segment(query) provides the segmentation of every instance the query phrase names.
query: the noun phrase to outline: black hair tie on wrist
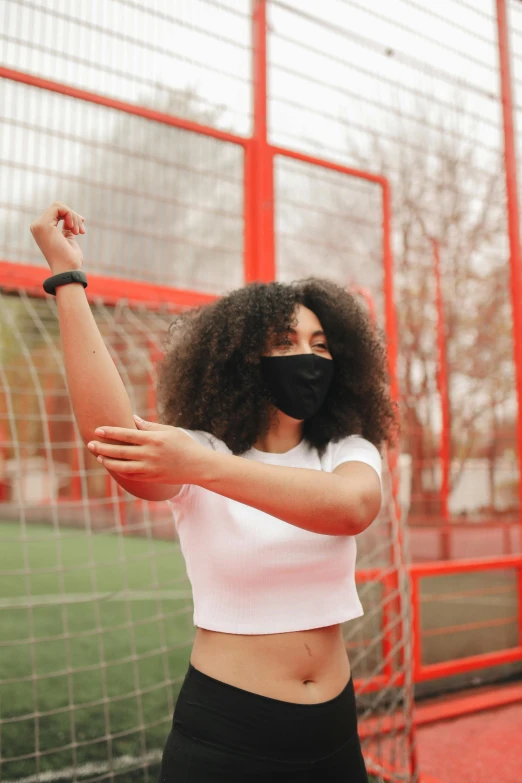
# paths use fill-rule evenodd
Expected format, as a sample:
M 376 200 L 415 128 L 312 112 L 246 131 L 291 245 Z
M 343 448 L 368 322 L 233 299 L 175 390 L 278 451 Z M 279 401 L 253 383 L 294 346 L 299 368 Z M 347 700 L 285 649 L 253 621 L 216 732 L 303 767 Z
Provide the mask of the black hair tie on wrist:
M 43 284 L 43 288 L 46 293 L 55 296 L 56 288 L 60 286 L 72 283 L 81 283 L 85 289 L 88 285 L 87 278 L 84 272 L 80 270 L 72 270 L 70 271 L 54 275 L 44 280 Z

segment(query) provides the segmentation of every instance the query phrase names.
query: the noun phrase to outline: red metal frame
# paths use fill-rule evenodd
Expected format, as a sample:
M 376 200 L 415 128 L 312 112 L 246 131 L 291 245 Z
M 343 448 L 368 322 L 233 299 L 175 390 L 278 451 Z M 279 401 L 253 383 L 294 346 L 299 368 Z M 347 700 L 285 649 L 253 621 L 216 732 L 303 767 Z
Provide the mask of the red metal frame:
M 90 303 L 100 301 L 109 306 L 113 306 L 125 299 L 131 304 L 137 304 L 156 309 L 159 304 L 172 309 L 189 308 L 208 304 L 216 299 L 216 295 L 157 285 L 150 283 L 93 274 L 89 273 L 89 285 L 85 292 Z M 5 291 L 24 290 L 32 296 L 44 298 L 46 295 L 42 287 L 42 281 L 50 274 L 49 269 L 45 267 L 0 260 L 0 284 Z
M 267 35 L 266 0 L 255 0 L 252 17 L 253 32 L 254 118 L 253 136 L 248 138 L 225 132 L 135 104 L 125 102 L 13 69 L 0 67 L 0 77 L 147 119 L 156 122 L 207 136 L 242 147 L 244 152 L 244 279 L 246 283 L 256 280 L 269 281 L 276 279 L 276 261 L 274 215 L 274 157 L 279 155 L 338 172 L 347 176 L 373 182 L 382 188 L 384 290 L 385 310 L 385 325 L 388 341 L 388 353 L 392 395 L 395 400 L 399 398 L 396 368 L 398 337 L 393 292 L 393 262 L 391 244 L 391 199 L 389 183 L 386 178 L 366 171 L 343 166 L 327 160 L 269 144 L 267 127 Z M 213 300 L 215 295 L 181 290 L 174 288 L 100 275 L 90 275 L 89 296 L 92 302 L 97 298 L 111 305 L 124 298 L 131 302 L 152 305 L 160 303 L 170 304 L 173 309 L 201 305 Z M 43 268 L 6 261 L 0 261 L 0 281 L 7 289 L 23 288 L 32 294 L 42 296 L 41 282 L 48 272 Z
M 417 641 L 414 653 L 414 677 L 417 682 L 522 660 L 522 558 L 518 556 L 489 560 L 452 562 L 417 565 L 410 568 L 413 590 L 413 610 Z M 253 0 L 253 73 L 254 89 L 252 138 L 246 138 L 146 108 L 10 69 L 0 68 L 1 77 L 57 93 L 240 146 L 245 154 L 244 199 L 244 282 L 256 280 L 270 281 L 276 278 L 274 165 L 277 155 L 375 183 L 382 191 L 383 249 L 385 318 L 393 398 L 399 399 L 396 369 L 398 346 L 396 317 L 393 294 L 393 268 L 391 244 L 391 203 L 389 183 L 384 177 L 271 144 L 268 137 L 267 104 L 267 33 L 266 0 Z M 505 568 L 516 568 L 519 593 L 519 645 L 512 649 L 426 666 L 421 663 L 419 578 L 430 576 Z M 518 407 L 517 437 L 519 465 L 522 459 L 522 267 L 516 162 L 506 0 L 496 0 L 500 73 L 504 131 L 506 184 L 508 209 L 514 353 Z M 129 302 L 155 306 L 162 303 L 175 309 L 200 305 L 214 300 L 214 295 L 91 274 L 88 298 L 113 305 L 124 296 Z M 437 241 L 432 239 L 438 319 L 437 343 L 439 360 L 438 379 L 442 410 L 441 465 L 441 516 L 446 525 L 449 518 L 450 424 L 444 332 L 444 308 L 440 280 L 440 250 Z M 0 277 L 3 287 L 12 290 L 22 288 L 35 295 L 42 296 L 41 281 L 46 274 L 45 268 L 0 261 Z M 395 590 L 394 575 L 376 571 L 359 574 L 359 579 L 377 578 L 385 582 L 385 591 Z M 391 666 L 387 665 L 379 681 L 359 684 L 366 689 L 377 687 L 392 676 Z M 522 482 L 520 482 L 520 523 L 522 528 Z M 383 653 L 391 641 L 383 638 Z
M 506 0 L 496 0 L 498 37 L 500 84 L 502 102 L 504 137 L 504 155 L 510 252 L 511 294 L 513 325 L 513 343 L 518 411 L 517 426 L 517 435 L 519 470 L 522 474 L 522 257 L 520 241 L 520 218 L 518 198 L 517 167 L 515 140 L 508 26 Z M 522 535 L 522 477 L 519 483 L 519 516 Z
M 398 341 L 393 291 L 393 265 L 391 243 L 391 195 L 388 181 L 381 176 L 280 147 L 272 146 L 268 140 L 267 61 L 267 33 L 266 0 L 254 0 L 252 17 L 253 33 L 253 133 L 251 138 L 245 138 L 163 113 L 11 69 L 0 68 L 0 77 L 126 113 L 240 146 L 244 149 L 244 282 L 276 280 L 274 166 L 277 155 L 374 183 L 382 189 L 382 243 L 385 314 L 392 399 L 398 401 L 397 361 Z M 111 306 L 125 297 L 129 302 L 155 306 L 161 303 L 175 309 L 202 305 L 214 300 L 214 295 L 194 292 L 100 275 L 90 275 L 87 296 L 91 302 L 101 301 Z M 44 296 L 40 283 L 49 272 L 43 267 L 14 263 L 0 260 L 0 282 L 6 290 L 24 289 L 33 295 Z M 405 676 L 394 673 L 390 653 L 394 641 L 389 634 L 383 634 L 382 651 L 386 662 L 383 675 L 356 683 L 364 691 L 374 691 L 393 680 L 398 686 Z M 359 579 L 371 578 L 382 580 L 384 597 L 397 590 L 397 574 L 376 570 L 357 575 Z M 108 493 L 116 504 L 122 525 L 125 520 L 125 507 L 119 494 L 115 496 L 111 489 Z M 416 768 L 413 738 L 410 734 L 412 774 Z M 374 306 L 367 292 L 361 292 L 370 303 L 370 315 L 375 318 Z M 392 607 L 386 606 L 385 615 Z
M 410 568 L 413 590 L 413 611 L 417 640 L 414 652 L 414 676 L 416 682 L 522 659 L 522 571 L 519 558 L 506 558 L 494 561 L 417 565 Z M 253 11 L 253 27 L 254 125 L 252 138 L 246 138 L 143 107 L 7 68 L 0 68 L 0 77 L 209 137 L 242 147 L 245 157 L 244 196 L 244 281 L 275 279 L 276 273 L 276 253 L 274 233 L 274 162 L 276 156 L 282 156 L 375 183 L 382 189 L 383 250 L 385 317 L 393 398 L 399 398 L 396 369 L 398 346 L 396 318 L 393 295 L 393 269 L 391 243 L 391 203 L 389 183 L 384 177 L 269 144 L 267 116 L 267 25 L 265 0 L 255 0 Z M 427 666 L 421 663 L 419 580 L 422 576 L 506 567 L 517 567 L 520 600 L 519 605 L 520 646 L 514 649 Z M 505 0 L 497 0 L 500 69 L 505 139 L 505 156 L 510 246 L 511 284 L 514 330 L 514 348 L 519 411 L 522 410 L 522 271 L 512 102 Z M 214 295 L 92 274 L 87 294 L 91 302 L 98 300 L 112 306 L 124 296 L 129 302 L 155 306 L 161 303 L 176 309 L 205 304 L 214 300 Z M 448 518 L 449 474 L 449 418 L 443 325 L 444 317 L 440 283 L 439 250 L 437 243 L 432 239 L 435 267 L 437 307 L 439 316 L 438 340 L 439 362 L 438 380 L 443 412 L 441 463 L 443 474 L 441 494 L 443 520 Z M 40 283 L 48 271 L 43 267 L 14 263 L 0 260 L 0 280 L 6 290 L 24 289 L 33 295 L 44 296 Z M 392 576 L 377 572 L 359 575 L 359 579 L 370 578 L 385 580 L 385 593 L 396 588 Z M 388 663 L 378 681 L 359 684 L 366 689 L 379 687 L 393 675 L 392 668 Z M 519 413 L 517 431 L 519 458 L 522 454 L 522 417 Z M 392 640 L 383 637 L 383 652 L 385 656 Z M 522 485 L 521 481 L 521 520 L 522 524 Z
M 246 283 L 256 280 L 268 281 L 276 279 L 276 261 L 274 215 L 274 159 L 278 155 L 374 183 L 382 188 L 382 211 L 385 318 L 392 397 L 397 401 L 399 397 L 397 374 L 398 335 L 393 292 L 393 265 L 391 243 L 391 199 L 389 183 L 385 177 L 280 147 L 270 145 L 268 138 L 267 63 L 267 31 L 266 0 L 254 0 L 252 16 L 253 50 L 253 136 L 246 138 L 141 106 L 9 68 L 0 67 L 0 77 L 31 86 L 202 135 L 242 147 L 244 151 L 244 279 Z M 207 304 L 216 298 L 213 294 L 195 292 L 138 281 L 90 274 L 87 295 L 89 301 L 113 305 L 125 298 L 131 303 L 153 307 L 162 304 L 174 310 Z M 23 289 L 32 295 L 44 297 L 41 282 L 49 274 L 46 268 L 0 260 L 0 282 L 5 290 Z
M 245 146 L 247 142 L 246 138 L 188 120 L 139 105 L 119 100 L 62 83 L 42 78 L 30 73 L 0 66 L 0 77 L 80 100 L 113 109 L 123 113 L 130 114 L 184 130 L 190 131 L 226 142 Z
M 418 682 L 522 660 L 522 556 L 495 559 L 425 564 L 410 566 L 415 637 L 413 661 L 414 680 Z M 251 138 L 246 138 L 171 115 L 12 69 L 0 67 L 0 77 L 212 138 L 242 147 L 244 155 L 244 279 L 247 283 L 256 280 L 270 281 L 276 278 L 274 166 L 276 156 L 283 156 L 375 183 L 382 189 L 383 253 L 385 314 L 392 397 L 399 400 L 397 373 L 398 335 L 393 293 L 393 265 L 391 243 L 391 200 L 389 182 L 383 177 L 270 144 L 268 136 L 267 65 L 267 0 L 253 0 L 253 132 Z M 419 581 L 422 577 L 516 568 L 519 594 L 518 610 L 519 644 L 516 648 L 426 666 L 421 663 L 421 611 Z M 518 408 L 517 435 L 519 467 L 522 463 L 522 261 L 520 245 L 520 224 L 506 0 L 496 0 L 501 94 L 503 111 L 505 171 L 508 210 L 514 354 Z M 124 297 L 131 303 L 154 307 L 160 304 L 175 309 L 197 306 L 214 301 L 214 295 L 98 275 L 90 275 L 87 294 L 90 301 L 114 305 Z M 442 473 L 441 492 L 441 515 L 446 527 L 449 519 L 450 422 L 444 327 L 444 311 L 440 280 L 440 256 L 438 243 L 432 239 L 438 319 L 437 341 L 439 362 L 437 377 L 442 409 L 442 430 L 440 456 Z M 9 262 L 0 260 L 0 284 L 7 290 L 23 289 L 32 295 L 44 296 L 40 283 L 48 273 L 47 268 Z M 380 579 L 385 593 L 396 589 L 396 574 L 376 569 L 358 573 L 358 579 Z M 357 683 L 365 690 L 376 689 L 392 679 L 393 673 L 391 663 L 385 666 L 383 675 L 370 681 Z M 382 652 L 385 656 L 392 641 L 384 635 Z M 495 700 L 486 698 L 481 701 L 481 709 L 491 706 Z M 520 481 L 520 526 L 522 532 L 522 481 Z M 124 505 L 118 497 L 120 513 L 125 514 Z
M 479 669 L 522 661 L 522 555 L 506 557 L 448 562 L 440 561 L 429 564 L 417 564 L 409 567 L 412 592 L 412 606 L 414 631 L 413 666 L 414 683 L 420 683 L 474 671 Z M 494 570 L 516 569 L 517 573 L 519 642 L 516 647 L 485 654 L 465 657 L 428 665 L 422 664 L 422 635 L 421 626 L 422 605 L 420 598 L 420 579 L 427 577 L 444 577 L 451 574 L 466 573 L 487 573 Z M 522 701 L 522 686 L 512 685 L 500 689 L 492 688 L 416 706 L 415 726 L 454 718 L 481 710 L 493 709 Z M 368 721 L 361 725 L 361 736 L 371 736 L 374 732 L 385 733 L 391 730 L 400 716 L 392 716 L 389 721 Z M 375 580 L 384 581 L 390 574 L 371 569 L 357 574 L 360 581 Z M 356 685 L 364 692 L 377 689 L 373 682 L 356 681 Z M 390 684 L 390 673 L 387 669 L 379 678 L 381 685 Z M 385 642 L 383 638 L 383 655 L 385 651 Z
M 251 194 L 252 206 L 253 255 L 255 259 L 256 279 L 266 282 L 276 279 L 275 256 L 274 221 L 274 153 L 268 142 L 267 53 L 267 31 L 266 0 L 255 0 L 253 10 L 253 87 L 254 97 L 253 106 L 252 169 L 250 174 L 252 178 L 248 189 Z
M 484 559 L 416 564 L 409 567 L 412 590 L 412 606 L 414 630 L 413 664 L 414 681 L 418 683 L 433 679 L 461 674 L 490 666 L 495 666 L 522 661 L 522 554 L 492 559 Z M 513 648 L 426 665 L 422 663 L 422 641 L 421 618 L 420 579 L 427 577 L 446 576 L 452 574 L 476 573 L 509 569 L 515 569 L 517 573 L 519 645 Z

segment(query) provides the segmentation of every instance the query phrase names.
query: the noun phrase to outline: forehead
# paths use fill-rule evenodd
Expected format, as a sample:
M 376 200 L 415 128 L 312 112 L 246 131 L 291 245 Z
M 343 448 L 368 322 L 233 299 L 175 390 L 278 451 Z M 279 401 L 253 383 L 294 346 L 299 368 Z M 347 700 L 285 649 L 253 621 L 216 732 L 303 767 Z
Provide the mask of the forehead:
M 315 332 L 323 329 L 321 323 L 315 313 L 303 305 L 297 305 L 295 311 L 295 317 L 296 321 L 294 327 L 297 332 Z

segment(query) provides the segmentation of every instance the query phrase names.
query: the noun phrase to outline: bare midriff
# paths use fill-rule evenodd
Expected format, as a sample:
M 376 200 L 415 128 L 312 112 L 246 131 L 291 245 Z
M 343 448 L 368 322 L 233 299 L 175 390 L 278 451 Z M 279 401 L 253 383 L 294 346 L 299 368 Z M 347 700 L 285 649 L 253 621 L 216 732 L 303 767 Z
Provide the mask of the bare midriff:
M 284 701 L 305 704 L 319 703 L 330 700 L 342 692 L 350 678 L 350 666 L 340 624 L 306 631 L 265 635 L 239 635 L 216 632 L 197 628 L 191 659 L 192 665 L 201 672 L 220 681 L 253 693 Z

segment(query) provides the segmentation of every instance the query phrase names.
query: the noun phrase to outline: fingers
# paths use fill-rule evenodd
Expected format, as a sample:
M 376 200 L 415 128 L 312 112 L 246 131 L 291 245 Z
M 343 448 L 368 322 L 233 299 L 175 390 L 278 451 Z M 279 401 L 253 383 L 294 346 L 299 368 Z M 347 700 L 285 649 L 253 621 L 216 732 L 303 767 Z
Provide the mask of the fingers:
M 93 454 L 120 460 L 134 460 L 138 457 L 137 450 L 137 446 L 133 445 L 126 446 L 97 442 L 99 441 L 92 441 L 87 444 L 89 449 Z
M 106 470 L 128 476 L 134 475 L 141 480 L 154 480 L 146 471 L 146 466 L 141 461 L 121 460 L 113 459 L 105 457 L 98 457 L 98 459 Z
M 154 422 L 147 421 L 142 419 L 138 416 L 134 414 L 133 417 L 135 421 L 137 428 L 141 430 L 157 431 L 161 431 L 172 430 L 172 427 L 169 425 L 165 425 Z
M 63 230 L 65 234 L 66 230 L 74 235 L 83 234 L 85 233 L 84 218 L 73 210 L 66 208 L 68 210 L 63 213 Z
M 78 213 L 74 213 L 75 222 L 75 226 L 77 229 L 76 233 L 79 234 L 84 234 L 85 232 L 84 222 L 84 218 L 80 215 Z
M 63 233 L 76 235 L 85 233 L 84 217 L 79 214 L 62 202 L 57 201 L 52 203 L 33 224 L 29 227 L 34 236 L 46 229 L 47 230 L 57 227 L 59 222 L 63 220 Z
M 68 229 L 72 231 L 74 228 L 74 221 L 73 214 L 71 210 L 67 210 L 63 216 L 63 227 L 64 229 Z
M 120 442 L 138 445 L 141 445 L 147 442 L 151 436 L 148 432 L 135 429 L 116 427 L 108 427 L 104 426 L 96 429 L 95 434 L 100 437 L 111 440 L 116 440 Z

